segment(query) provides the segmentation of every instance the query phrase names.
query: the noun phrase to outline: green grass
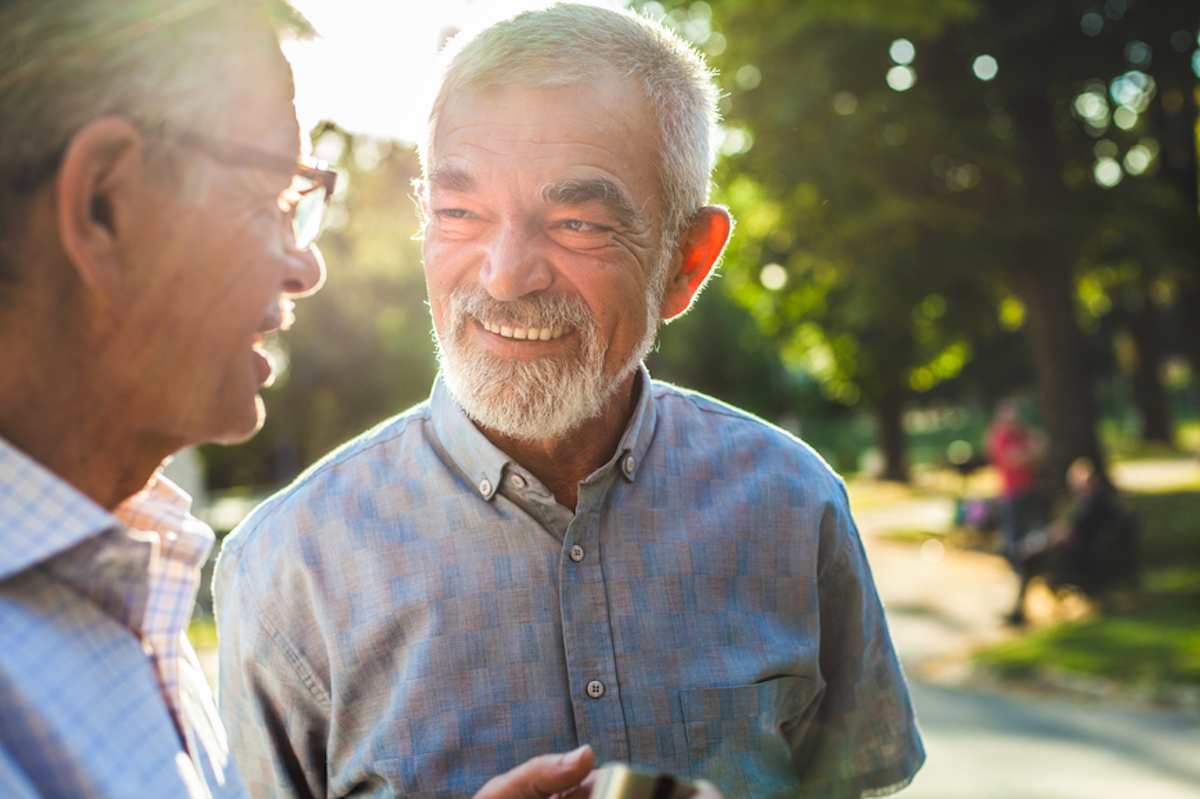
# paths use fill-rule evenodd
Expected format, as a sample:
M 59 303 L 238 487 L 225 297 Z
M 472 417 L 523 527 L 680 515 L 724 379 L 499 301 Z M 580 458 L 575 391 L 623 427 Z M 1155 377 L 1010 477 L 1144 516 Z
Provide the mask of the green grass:
M 1187 579 L 1188 590 L 1174 594 L 1170 601 L 1156 601 L 1127 613 L 1062 624 L 1036 631 L 1017 639 L 987 649 L 976 655 L 977 662 L 1007 678 L 1028 678 L 1046 670 L 1071 672 L 1143 686 L 1180 685 L 1200 686 L 1200 572 L 1193 569 Z
M 190 623 L 188 629 L 188 637 L 194 649 L 199 651 L 213 650 L 217 648 L 217 633 L 213 619 L 205 616 L 196 616 Z
M 920 545 L 931 539 L 943 540 L 944 536 L 938 533 L 923 529 L 889 529 L 877 535 L 879 539 L 898 544 L 907 545 Z
M 1200 485 L 1194 489 L 1169 491 L 1161 493 L 1133 493 L 1124 495 L 1124 500 L 1138 518 L 1143 562 L 1148 569 L 1178 565 L 1200 565 Z

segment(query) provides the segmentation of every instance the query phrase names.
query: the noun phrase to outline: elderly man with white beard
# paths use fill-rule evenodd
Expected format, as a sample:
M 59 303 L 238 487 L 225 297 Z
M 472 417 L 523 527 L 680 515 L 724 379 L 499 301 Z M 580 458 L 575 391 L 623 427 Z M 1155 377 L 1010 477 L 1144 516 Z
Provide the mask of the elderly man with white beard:
M 598 758 L 715 782 L 729 795 L 877 796 L 906 786 L 925 758 L 905 684 L 842 483 L 810 448 L 783 431 L 712 399 L 654 381 L 641 365 L 662 324 L 689 309 L 731 234 L 729 214 L 707 203 L 716 90 L 701 57 L 674 35 L 634 14 L 563 4 L 512 18 L 451 42 L 422 150 L 425 272 L 441 370 L 429 400 L 341 447 L 256 511 L 227 542 L 214 580 L 221 648 L 221 707 L 238 760 L 275 775 L 275 792 L 320 795 L 460 796 L 532 754 L 590 743 Z

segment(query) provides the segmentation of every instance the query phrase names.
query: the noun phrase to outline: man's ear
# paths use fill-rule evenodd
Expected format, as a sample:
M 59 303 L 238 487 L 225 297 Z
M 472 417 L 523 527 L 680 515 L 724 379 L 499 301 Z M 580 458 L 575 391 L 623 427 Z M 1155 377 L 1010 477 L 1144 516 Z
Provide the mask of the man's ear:
M 683 313 L 688 309 L 720 257 L 729 239 L 732 227 L 732 218 L 725 208 L 717 206 L 707 206 L 700 209 L 681 236 L 676 255 L 679 265 L 673 273 L 664 293 L 662 319 L 669 321 Z
M 55 180 L 57 224 L 62 247 L 84 283 L 105 296 L 112 296 L 120 279 L 123 238 L 132 236 L 136 212 L 132 205 L 133 195 L 143 174 L 144 138 L 140 131 L 127 120 L 117 117 L 101 117 L 86 124 L 69 141 Z

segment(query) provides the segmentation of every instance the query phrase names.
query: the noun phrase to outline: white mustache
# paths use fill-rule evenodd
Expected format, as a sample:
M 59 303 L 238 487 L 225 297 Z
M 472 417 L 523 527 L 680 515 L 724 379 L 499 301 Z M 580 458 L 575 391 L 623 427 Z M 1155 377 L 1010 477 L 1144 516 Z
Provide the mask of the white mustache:
M 456 331 L 471 317 L 485 324 L 501 325 L 512 327 L 591 330 L 595 328 L 595 319 L 586 304 L 578 298 L 559 295 L 541 295 L 509 301 L 496 301 L 484 291 L 477 289 L 460 289 L 452 294 L 450 303 L 453 326 Z

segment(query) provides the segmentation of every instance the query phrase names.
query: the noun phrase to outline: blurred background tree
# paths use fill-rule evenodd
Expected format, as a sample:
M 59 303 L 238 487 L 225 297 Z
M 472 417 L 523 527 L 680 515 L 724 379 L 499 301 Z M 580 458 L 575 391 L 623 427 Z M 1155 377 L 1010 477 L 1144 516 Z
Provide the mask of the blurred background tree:
M 1047 474 L 1057 481 L 1075 456 L 1105 463 L 1098 435 L 1096 317 L 1114 316 L 1103 329 L 1123 332 L 1132 393 L 1146 439 L 1171 443 L 1172 423 L 1162 376 L 1165 353 L 1185 348 L 1195 367 L 1193 336 L 1166 339 L 1161 317 L 1178 303 L 1181 328 L 1192 331 L 1198 253 L 1194 127 L 1198 7 L 1190 2 L 947 0 L 943 2 L 728 2 L 643 4 L 651 14 L 662 14 L 706 51 L 725 77 L 727 134 L 718 178 L 722 197 L 743 221 L 729 267 L 733 295 L 752 311 L 766 333 L 785 341 L 783 352 L 820 376 L 831 398 L 873 408 L 888 478 L 906 477 L 901 416 L 907 401 L 959 375 L 981 338 L 996 335 L 996 323 L 1021 327 L 1027 342 L 1041 417 L 1048 434 Z

